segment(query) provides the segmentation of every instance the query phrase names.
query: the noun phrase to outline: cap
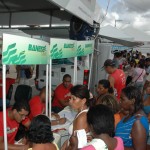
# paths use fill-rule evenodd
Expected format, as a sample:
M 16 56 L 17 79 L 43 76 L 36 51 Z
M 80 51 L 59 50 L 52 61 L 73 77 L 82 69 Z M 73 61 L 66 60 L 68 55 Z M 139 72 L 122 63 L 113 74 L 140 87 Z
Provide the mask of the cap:
M 104 66 L 102 67 L 110 66 L 115 67 L 115 65 L 116 65 L 114 60 L 108 59 L 104 62 Z

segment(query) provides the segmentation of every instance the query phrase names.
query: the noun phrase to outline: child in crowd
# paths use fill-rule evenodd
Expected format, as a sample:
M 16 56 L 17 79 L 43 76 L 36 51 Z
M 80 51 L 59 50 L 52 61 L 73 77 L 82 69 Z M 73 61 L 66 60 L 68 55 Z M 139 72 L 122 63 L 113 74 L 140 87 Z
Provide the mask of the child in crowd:
M 114 129 L 114 115 L 110 108 L 104 105 L 102 105 L 100 104 L 90 108 L 87 114 L 87 121 L 89 125 L 91 133 L 94 138 L 88 145 L 83 148 L 80 149 L 83 150 L 124 150 L 123 142 L 121 138 L 117 137 L 114 137 L 113 139 Z M 78 140 L 75 134 L 70 139 L 71 147 L 70 147 L 66 150 L 77 150 L 78 144 Z

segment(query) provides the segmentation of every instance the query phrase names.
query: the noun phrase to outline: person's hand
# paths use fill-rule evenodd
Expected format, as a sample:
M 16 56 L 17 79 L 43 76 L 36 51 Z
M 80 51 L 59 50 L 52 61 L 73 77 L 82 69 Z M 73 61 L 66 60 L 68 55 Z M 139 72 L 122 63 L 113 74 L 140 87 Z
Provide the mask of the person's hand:
M 59 121 L 60 126 L 61 125 L 66 123 L 66 118 L 60 118 Z
M 71 148 L 67 150 L 77 150 L 78 148 L 78 142 L 77 133 L 74 131 L 73 135 L 71 136 L 69 140 L 70 142 L 69 148 Z
M 91 142 L 93 138 L 91 135 L 87 135 L 87 142 Z
M 56 118 L 57 121 L 58 119 L 59 121 L 60 117 L 57 113 L 52 113 L 52 117 Z
M 23 146 L 23 150 L 28 150 L 30 148 L 28 144 L 27 144 Z

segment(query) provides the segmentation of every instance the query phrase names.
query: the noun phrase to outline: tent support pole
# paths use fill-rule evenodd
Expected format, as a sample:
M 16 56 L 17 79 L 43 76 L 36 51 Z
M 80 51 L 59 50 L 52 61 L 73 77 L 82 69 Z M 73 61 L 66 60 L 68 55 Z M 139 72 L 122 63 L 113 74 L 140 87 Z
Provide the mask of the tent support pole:
M 3 149 L 7 150 L 8 149 L 7 140 L 7 127 L 6 112 L 6 65 L 3 65 L 3 122 L 4 136 L 4 146 L 5 148 Z
M 49 116 L 51 120 L 51 116 L 52 102 L 52 96 L 51 98 L 52 92 L 52 85 L 51 81 L 52 73 L 52 61 L 50 58 L 49 67 Z
M 47 63 L 46 68 L 46 104 L 45 102 L 46 108 L 46 116 L 48 116 L 48 75 L 49 65 Z
M 77 83 L 77 57 L 75 57 L 74 60 L 74 72 L 73 85 L 76 85 Z

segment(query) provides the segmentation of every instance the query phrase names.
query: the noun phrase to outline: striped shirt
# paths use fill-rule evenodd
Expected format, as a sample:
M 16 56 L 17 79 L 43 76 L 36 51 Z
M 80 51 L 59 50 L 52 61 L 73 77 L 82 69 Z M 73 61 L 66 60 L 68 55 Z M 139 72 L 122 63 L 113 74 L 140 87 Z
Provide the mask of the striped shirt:
M 116 132 L 115 136 L 121 137 L 124 143 L 124 146 L 127 147 L 133 147 L 133 143 L 131 135 L 132 127 L 134 123 L 137 119 L 137 117 L 136 116 L 138 115 L 134 116 L 133 116 L 125 122 L 124 121 L 125 118 L 122 119 L 118 124 L 116 128 Z M 148 120 L 145 116 L 140 116 L 142 117 L 138 118 L 145 129 L 146 131 L 147 137 L 149 132 L 149 127 Z

